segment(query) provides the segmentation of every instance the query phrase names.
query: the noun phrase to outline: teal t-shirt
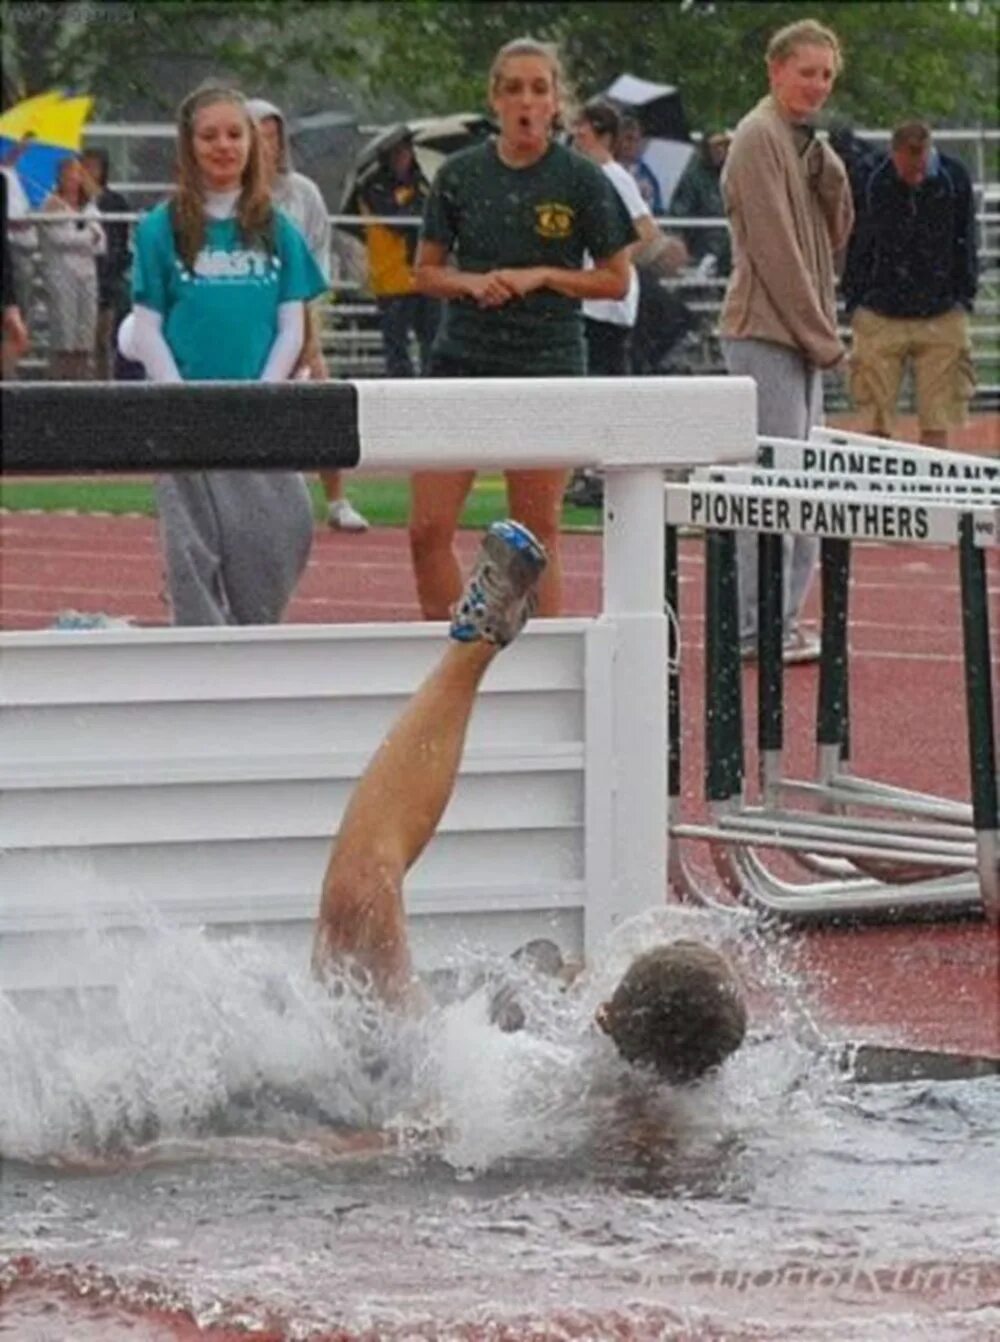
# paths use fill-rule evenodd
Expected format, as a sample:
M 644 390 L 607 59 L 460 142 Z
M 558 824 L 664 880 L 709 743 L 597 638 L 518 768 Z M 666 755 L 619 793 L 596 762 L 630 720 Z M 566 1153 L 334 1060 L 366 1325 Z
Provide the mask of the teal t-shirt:
M 461 271 L 484 273 L 497 268 L 546 266 L 581 270 L 585 253 L 600 259 L 609 257 L 636 239 L 635 229 L 617 193 L 597 164 L 554 142 L 539 161 L 526 168 L 510 168 L 501 161 L 493 139 L 451 156 L 437 173 L 425 210 L 422 237 L 446 247 Z M 585 370 L 581 301 L 544 288 L 494 309 L 481 309 L 470 299 L 448 301 L 434 349 L 444 356 L 518 374 L 575 374 Z
M 236 219 L 207 220 L 205 241 L 192 272 L 185 265 L 175 247 L 169 203 L 163 203 L 143 219 L 136 231 L 134 245 L 133 302 L 158 311 L 164 318 L 163 332 L 183 380 L 258 380 L 277 334 L 279 304 L 316 298 L 328 287 L 296 226 L 279 210 L 275 210 L 273 255 L 261 247 L 248 248 L 241 242 Z

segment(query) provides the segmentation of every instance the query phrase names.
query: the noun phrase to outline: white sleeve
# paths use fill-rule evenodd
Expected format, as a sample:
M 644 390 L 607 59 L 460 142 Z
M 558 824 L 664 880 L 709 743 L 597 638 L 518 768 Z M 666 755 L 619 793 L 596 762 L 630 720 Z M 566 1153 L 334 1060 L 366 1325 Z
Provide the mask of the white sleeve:
M 644 200 L 635 179 L 625 169 L 621 169 L 619 165 L 613 165 L 621 170 L 608 173 L 609 178 L 622 200 L 632 220 L 647 216 L 652 217 L 650 209 Z
M 305 328 L 304 304 L 301 299 L 282 303 L 278 307 L 278 332 L 270 351 L 260 380 L 264 382 L 284 381 L 288 379 L 302 351 Z
M 95 257 L 104 257 L 107 252 L 107 236 L 98 216 L 99 212 L 96 205 L 92 202 L 88 202 L 84 209 L 83 213 L 90 217 L 89 224 L 92 243 Z
M 131 315 L 131 326 L 127 318 L 119 333 L 119 348 L 124 356 L 143 363 L 149 380 L 164 383 L 176 383 L 182 380 L 171 350 L 162 333 L 163 317 L 158 311 L 136 304 Z

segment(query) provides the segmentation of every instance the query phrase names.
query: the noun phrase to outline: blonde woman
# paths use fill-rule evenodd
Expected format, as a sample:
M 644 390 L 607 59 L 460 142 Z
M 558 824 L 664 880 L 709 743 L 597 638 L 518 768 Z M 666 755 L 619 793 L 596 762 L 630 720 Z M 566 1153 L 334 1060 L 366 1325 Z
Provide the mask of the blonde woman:
M 519 39 L 499 49 L 489 76 L 490 103 L 499 123 L 499 136 L 451 157 L 436 176 L 427 205 L 414 269 L 417 291 L 446 301 L 446 307 L 432 352 L 431 377 L 580 376 L 586 369 L 581 303 L 588 299 L 622 299 L 629 285 L 628 249 L 636 236 L 626 212 L 600 167 L 553 140 L 564 97 L 565 81 L 556 50 L 531 39 Z M 426 619 L 445 619 L 461 591 L 461 575 L 452 544 L 457 522 L 476 472 L 418 473 L 413 477 L 410 536 L 419 599 Z M 559 521 L 566 471 L 507 471 L 509 513 L 535 533 L 551 557 L 539 590 L 539 613 L 554 616 L 561 608 Z M 593 268 L 583 268 L 586 253 L 593 258 Z
M 97 258 L 106 251 L 106 237 L 87 189 L 88 180 L 80 160 L 75 154 L 60 161 L 55 189 L 42 205 L 43 212 L 55 217 L 60 221 L 41 225 L 39 234 L 49 318 L 49 373 L 55 381 L 87 380 L 93 375 L 92 359 L 98 320 L 98 287 Z
M 854 220 L 848 177 L 838 156 L 816 136 L 816 122 L 843 64 L 836 33 L 813 20 L 801 20 L 773 34 L 766 57 L 770 91 L 737 126 L 722 173 L 722 188 L 732 232 L 733 268 L 719 323 L 729 373 L 754 377 L 758 387 L 758 432 L 801 439 L 822 417 L 822 371 L 839 365 L 845 353 L 836 328 L 835 258 L 846 246 Z M 784 643 L 787 662 L 813 660 L 819 655 L 819 640 L 800 629 L 799 618 L 816 565 L 818 541 L 802 537 L 785 539 Z M 739 536 L 741 634 L 746 655 L 754 655 L 757 619 L 756 534 Z
M 131 349 L 154 381 L 220 380 L 281 381 L 292 375 L 304 346 L 307 303 L 325 290 L 325 281 L 298 230 L 271 202 L 255 127 L 240 92 L 211 84 L 193 92 L 180 107 L 178 127 L 178 187 L 175 197 L 149 213 L 136 231 Z M 308 558 L 313 528 L 309 495 L 301 474 L 294 472 L 209 472 L 162 475 L 156 486 L 174 623 L 189 625 L 277 623 Z

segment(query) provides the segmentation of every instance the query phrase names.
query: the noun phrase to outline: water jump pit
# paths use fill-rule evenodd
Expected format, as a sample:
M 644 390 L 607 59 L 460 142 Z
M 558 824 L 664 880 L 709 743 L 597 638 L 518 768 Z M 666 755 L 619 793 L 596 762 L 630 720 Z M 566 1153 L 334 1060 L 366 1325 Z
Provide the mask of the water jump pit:
M 1000 1094 L 994 1078 L 870 1085 L 852 1080 L 805 991 L 800 941 L 713 913 L 672 908 L 624 926 L 584 987 L 571 995 L 512 971 L 528 1030 L 504 1035 L 488 1019 L 489 990 L 471 985 L 512 980 L 510 961 L 485 954 L 456 957 L 448 1002 L 420 1024 L 403 1025 L 349 994 L 332 1004 L 299 960 L 247 940 L 165 929 L 124 959 L 118 992 L 3 1007 L 0 1054 L 5 1082 L 1 1336 L 36 1341 L 134 1338 L 389 1339 L 987 1338 L 1000 1326 L 995 1197 L 984 1172 L 998 1159 Z M 647 1090 L 624 1070 L 588 1027 L 594 1005 L 637 947 L 691 934 L 728 949 L 755 990 L 753 1039 L 715 1078 L 687 1091 Z M 392 1136 L 386 1151 L 357 1135 L 371 1124 Z

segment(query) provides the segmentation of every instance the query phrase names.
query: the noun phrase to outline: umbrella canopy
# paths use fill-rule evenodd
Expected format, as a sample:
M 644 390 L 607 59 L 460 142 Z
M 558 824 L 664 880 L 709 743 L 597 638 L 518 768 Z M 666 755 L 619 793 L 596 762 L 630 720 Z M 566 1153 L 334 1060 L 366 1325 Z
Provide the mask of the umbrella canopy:
M 487 117 L 474 113 L 460 113 L 449 116 L 417 119 L 398 123 L 381 131 L 361 149 L 344 186 L 341 209 L 345 213 L 357 213 L 357 189 L 371 173 L 375 172 L 395 146 L 407 140 L 412 142 L 419 166 L 427 180 L 431 181 L 444 160 L 450 155 L 487 137 L 496 127 Z
M 60 161 L 81 149 L 83 128 L 94 104 L 90 96 L 65 97 L 60 91 L 51 91 L 22 101 L 0 116 L 0 161 L 17 174 L 31 207 L 38 208 L 54 187 Z
M 638 120 L 645 137 L 688 142 L 690 137 L 680 93 L 676 87 L 658 84 L 625 73 L 618 77 L 606 91 L 606 97 Z

